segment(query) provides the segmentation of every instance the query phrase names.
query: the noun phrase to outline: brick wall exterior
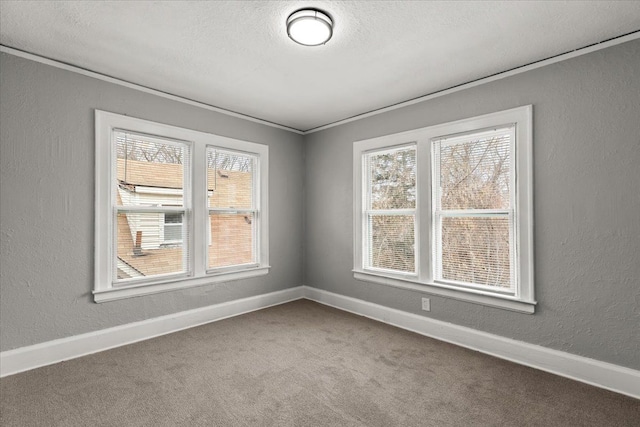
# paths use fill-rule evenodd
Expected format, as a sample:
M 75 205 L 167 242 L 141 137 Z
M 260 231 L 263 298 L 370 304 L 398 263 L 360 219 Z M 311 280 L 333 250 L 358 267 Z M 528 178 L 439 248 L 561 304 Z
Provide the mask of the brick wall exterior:
M 211 214 L 209 221 L 211 234 L 208 249 L 208 267 L 211 268 L 250 263 L 254 260 L 253 228 L 256 222 L 251 213 L 241 213 L 234 214 Z M 136 272 L 145 276 L 178 272 L 182 271 L 182 248 L 178 246 L 160 247 L 156 249 L 135 250 L 135 238 L 126 215 L 120 214 L 117 221 L 117 252 L 121 262 L 126 263 L 128 273 L 123 270 L 118 271 L 118 278 L 125 278 L 134 276 Z M 209 208 L 252 209 L 252 174 L 247 172 L 229 171 L 219 172 L 210 168 L 207 173 L 209 194 Z M 135 185 L 174 188 L 181 183 L 181 165 L 177 164 L 151 163 L 128 160 L 127 165 L 126 182 L 130 187 Z M 123 182 L 125 177 L 123 160 L 118 158 L 118 181 Z M 118 193 L 117 198 L 118 205 L 122 205 L 122 201 Z

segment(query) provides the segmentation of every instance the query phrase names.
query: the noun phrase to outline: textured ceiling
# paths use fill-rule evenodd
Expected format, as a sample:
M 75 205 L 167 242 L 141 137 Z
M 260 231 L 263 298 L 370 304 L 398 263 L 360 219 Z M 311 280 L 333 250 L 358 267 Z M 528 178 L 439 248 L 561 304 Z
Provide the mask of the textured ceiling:
M 300 130 L 307 130 L 461 84 L 592 44 L 640 30 L 640 2 L 585 1 L 547 2 L 458 1 L 454 2 L 420 1 L 224 1 L 208 2 L 94 1 L 52 2 L 4 1 L 0 2 L 0 42 L 4 45 L 214 106 Z M 323 47 L 303 47 L 287 38 L 284 22 L 290 13 L 303 6 L 313 6 L 329 12 L 335 20 L 334 37 Z

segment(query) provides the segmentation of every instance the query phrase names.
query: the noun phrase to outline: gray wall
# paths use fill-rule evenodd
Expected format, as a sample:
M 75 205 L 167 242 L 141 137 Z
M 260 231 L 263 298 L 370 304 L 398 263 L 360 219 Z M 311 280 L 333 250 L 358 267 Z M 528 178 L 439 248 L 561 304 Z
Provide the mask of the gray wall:
M 633 41 L 521 74 L 306 136 L 305 239 L 305 284 L 330 291 L 468 327 L 640 370 L 640 41 Z M 521 314 L 431 295 L 432 312 L 420 311 L 420 293 L 357 281 L 352 278 L 352 142 L 359 140 L 498 111 L 528 104 L 534 104 L 534 195 L 536 296 L 539 303 L 535 315 Z
M 0 59 L 0 200 L 1 265 L 0 276 L 0 350 L 6 350 L 244 297 L 302 285 L 303 181 L 304 144 L 302 136 L 206 110 L 2 53 Z M 270 260 L 272 268 L 268 276 L 99 304 L 92 303 L 94 220 L 94 108 L 269 145 L 270 154 Z
M 205 110 L 5 54 L 0 55 L 0 262 L 0 350 L 5 350 L 294 286 L 304 284 L 488 332 L 629 367 L 640 369 L 640 48 L 640 41 L 635 41 L 304 137 Z M 535 235 L 537 314 L 528 315 L 432 296 L 432 312 L 420 312 L 421 294 L 353 280 L 352 273 L 352 141 L 497 111 L 527 104 L 534 104 Z M 93 253 L 94 149 L 93 108 L 120 113 L 270 145 L 270 197 L 271 273 L 258 278 L 99 304 L 92 303 Z

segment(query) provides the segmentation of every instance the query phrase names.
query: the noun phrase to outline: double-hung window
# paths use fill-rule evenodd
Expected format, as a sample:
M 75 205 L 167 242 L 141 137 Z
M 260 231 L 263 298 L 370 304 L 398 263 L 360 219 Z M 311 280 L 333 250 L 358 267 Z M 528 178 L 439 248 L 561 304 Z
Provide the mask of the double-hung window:
M 208 251 L 207 269 L 221 271 L 239 266 L 256 266 L 258 261 L 256 246 L 258 240 L 256 224 L 256 219 L 259 214 L 256 203 L 256 192 L 255 173 L 259 158 L 254 155 L 247 153 L 222 149 L 218 147 L 208 146 L 207 150 L 208 222 L 211 234 Z
M 263 145 L 96 110 L 96 207 L 95 276 L 94 295 L 97 302 L 257 276 L 268 273 L 268 213 L 267 209 L 268 147 Z
M 532 227 L 531 126 L 531 105 L 483 116 L 354 143 L 354 276 L 359 279 L 527 313 L 534 312 Z
M 364 262 L 368 269 L 382 273 L 386 272 L 398 274 L 415 274 L 416 270 L 415 232 L 416 216 L 416 145 L 409 145 L 374 151 L 364 155 L 364 164 L 366 171 L 365 212 L 365 227 Z

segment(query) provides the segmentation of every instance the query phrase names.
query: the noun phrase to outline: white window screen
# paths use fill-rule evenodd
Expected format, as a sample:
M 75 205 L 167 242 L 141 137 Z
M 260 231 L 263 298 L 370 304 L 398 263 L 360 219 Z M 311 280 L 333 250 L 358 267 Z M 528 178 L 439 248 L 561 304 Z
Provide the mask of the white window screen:
M 116 160 L 116 171 L 114 184 L 114 242 L 114 285 L 129 284 L 133 281 L 143 281 L 152 277 L 182 275 L 189 273 L 189 251 L 188 214 L 190 207 L 190 197 L 185 197 L 185 186 L 189 181 L 190 146 L 183 142 L 123 131 L 116 130 L 112 133 Z
M 363 209 L 364 219 L 364 268 L 412 273 L 416 273 L 416 255 L 415 251 L 416 233 L 415 227 L 416 217 L 416 146 L 406 146 L 392 149 L 364 154 L 364 169 L 366 176 L 365 208 Z
M 515 226 L 514 167 L 515 125 L 468 134 L 441 138 L 433 140 L 433 175 L 435 255 L 435 280 L 461 285 L 478 286 L 494 291 L 514 293 L 516 288 L 515 259 Z
M 208 248 L 208 269 L 215 269 L 245 265 L 250 266 L 258 263 L 257 246 L 259 215 L 258 202 L 256 192 L 256 169 L 258 165 L 258 157 L 250 154 L 221 149 L 214 147 L 207 147 L 207 189 L 208 227 L 211 233 Z

